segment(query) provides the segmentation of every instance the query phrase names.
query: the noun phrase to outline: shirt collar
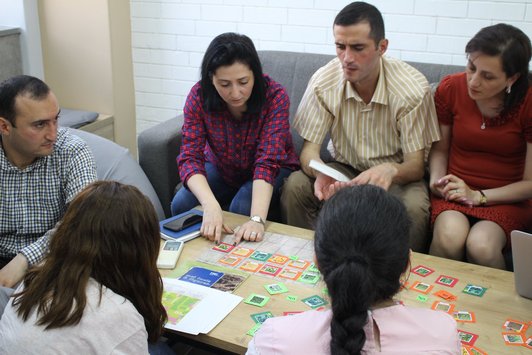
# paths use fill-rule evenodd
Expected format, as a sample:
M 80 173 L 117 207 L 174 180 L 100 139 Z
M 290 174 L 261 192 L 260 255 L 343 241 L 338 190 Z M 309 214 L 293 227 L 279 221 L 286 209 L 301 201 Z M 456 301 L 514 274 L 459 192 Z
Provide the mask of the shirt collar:
M 381 57 L 379 64 L 380 67 L 379 72 L 379 76 L 376 88 L 373 96 L 371 102 L 380 104 L 384 105 L 388 105 L 388 96 L 386 82 L 384 75 L 384 67 L 383 58 Z M 345 99 L 353 98 L 361 103 L 362 99 L 353 87 L 350 82 L 344 79 L 345 83 Z

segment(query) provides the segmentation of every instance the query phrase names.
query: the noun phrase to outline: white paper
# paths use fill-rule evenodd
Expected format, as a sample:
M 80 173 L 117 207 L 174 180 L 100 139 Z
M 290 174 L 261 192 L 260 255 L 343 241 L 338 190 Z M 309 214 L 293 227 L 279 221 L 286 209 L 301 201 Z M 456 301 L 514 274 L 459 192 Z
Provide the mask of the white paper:
M 343 182 L 348 182 L 351 180 L 345 176 L 345 175 L 331 167 L 319 162 L 315 160 L 311 160 L 309 164 L 309 167 L 322 173 L 328 176 L 333 178 L 338 181 Z
M 186 315 L 173 325 L 171 319 L 166 323 L 165 328 L 196 335 L 200 333 L 208 333 L 220 322 L 242 301 L 242 297 L 225 292 L 199 285 L 175 279 L 163 278 L 164 290 L 168 292 L 190 297 L 197 300 L 193 305 Z M 169 313 L 169 319 L 172 312 L 167 309 L 167 313 Z

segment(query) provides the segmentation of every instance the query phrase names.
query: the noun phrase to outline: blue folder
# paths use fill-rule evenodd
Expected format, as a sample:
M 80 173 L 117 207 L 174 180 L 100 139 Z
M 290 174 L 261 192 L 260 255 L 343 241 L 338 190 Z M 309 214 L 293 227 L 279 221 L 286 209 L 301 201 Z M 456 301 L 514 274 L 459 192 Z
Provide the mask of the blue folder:
M 203 216 L 203 212 L 198 210 L 193 209 L 180 214 L 166 219 L 159 222 L 160 225 L 161 237 L 166 240 L 177 240 L 185 242 L 200 236 L 201 222 L 188 227 L 178 232 L 173 231 L 164 227 L 164 223 L 165 224 L 171 221 L 179 218 L 183 216 L 196 214 L 197 215 Z

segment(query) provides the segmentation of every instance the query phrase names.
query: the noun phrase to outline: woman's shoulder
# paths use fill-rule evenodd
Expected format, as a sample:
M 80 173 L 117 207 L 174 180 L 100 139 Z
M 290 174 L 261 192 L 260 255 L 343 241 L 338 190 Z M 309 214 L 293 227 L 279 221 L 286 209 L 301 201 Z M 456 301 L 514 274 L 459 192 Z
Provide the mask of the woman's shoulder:
M 276 81 L 267 74 L 263 74 L 264 82 L 265 80 L 266 90 L 267 95 L 266 93 L 267 98 L 278 95 L 287 96 L 288 96 L 286 90 L 283 85 Z

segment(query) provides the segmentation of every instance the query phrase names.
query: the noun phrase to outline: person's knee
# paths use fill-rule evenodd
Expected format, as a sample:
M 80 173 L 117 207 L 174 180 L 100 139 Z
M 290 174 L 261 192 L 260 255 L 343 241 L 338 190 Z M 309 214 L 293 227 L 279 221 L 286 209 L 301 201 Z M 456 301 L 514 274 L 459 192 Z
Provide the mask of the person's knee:
M 310 193 L 312 194 L 312 185 L 309 177 L 303 173 L 300 169 L 299 171 L 292 172 L 286 180 L 282 188 L 281 199 L 281 206 L 289 206 L 301 199 L 298 197 L 301 197 Z
M 243 185 L 236 194 L 231 202 L 229 207 L 229 211 L 233 213 L 249 216 L 251 212 L 252 196 L 252 183 L 248 183 Z

